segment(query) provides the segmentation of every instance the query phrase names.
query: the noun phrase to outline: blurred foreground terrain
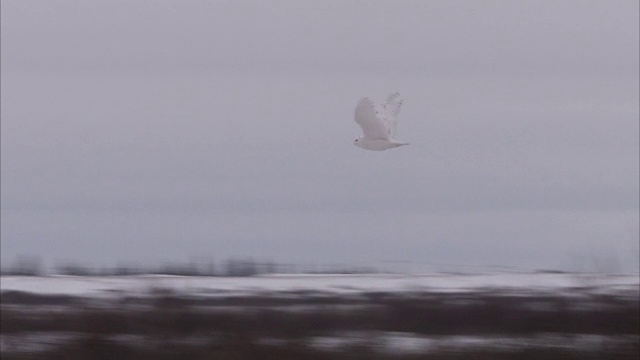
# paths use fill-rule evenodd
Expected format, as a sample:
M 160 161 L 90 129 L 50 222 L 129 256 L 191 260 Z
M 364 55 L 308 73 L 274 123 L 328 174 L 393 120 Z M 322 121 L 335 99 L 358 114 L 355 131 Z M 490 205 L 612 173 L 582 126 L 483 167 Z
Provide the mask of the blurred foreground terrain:
M 404 359 L 640 359 L 639 283 L 637 274 L 621 275 L 555 273 L 497 273 L 493 274 L 440 274 L 418 275 L 381 274 L 337 275 L 272 275 L 245 277 L 142 276 L 1 276 L 1 359 Z

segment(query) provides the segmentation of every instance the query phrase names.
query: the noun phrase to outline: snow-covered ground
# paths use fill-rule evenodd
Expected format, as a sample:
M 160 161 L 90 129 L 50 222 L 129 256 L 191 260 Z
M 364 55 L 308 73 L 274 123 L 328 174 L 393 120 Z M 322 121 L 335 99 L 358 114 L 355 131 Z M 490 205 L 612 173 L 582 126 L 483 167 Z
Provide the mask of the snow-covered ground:
M 415 334 L 398 332 L 354 332 L 341 334 L 334 336 L 323 336 L 312 339 L 311 344 L 315 347 L 325 349 L 337 349 L 364 342 L 374 343 L 384 352 L 395 354 L 404 354 L 408 353 L 425 354 L 446 349 L 450 351 L 468 351 L 472 349 L 494 350 L 516 350 L 528 348 L 546 349 L 550 348 L 563 349 L 596 349 L 604 343 L 627 342 L 637 341 L 637 336 L 611 336 L 587 334 L 563 334 L 545 333 L 532 336 L 525 336 L 485 335 L 481 336 L 465 335 L 433 336 L 427 336 Z
M 503 354 L 515 351 L 541 351 L 558 355 L 592 353 L 602 357 L 622 353 L 637 359 L 637 323 L 625 320 L 635 316 L 640 295 L 640 278 L 638 274 L 506 273 L 465 274 L 434 273 L 418 275 L 396 274 L 325 275 L 284 274 L 252 277 L 127 276 L 117 277 L 53 276 L 0 276 L 0 289 L 3 294 L 3 332 L 0 336 L 0 352 L 44 358 L 66 346 L 79 352 L 89 351 L 85 344 L 96 336 L 106 344 L 144 353 L 170 343 L 169 349 L 179 348 L 211 355 L 211 343 L 221 348 L 234 345 L 224 333 L 251 335 L 253 350 L 264 346 L 282 351 L 302 345 L 308 351 L 334 355 L 339 358 L 357 348 L 363 348 L 387 358 L 400 358 L 406 354 L 468 354 L 471 359 L 474 353 Z M 33 302 L 34 297 L 8 293 L 14 291 L 40 295 L 63 295 L 83 297 L 81 301 L 56 303 L 56 297 Z M 194 298 L 173 309 L 171 302 L 156 302 L 160 295 L 172 293 Z M 93 328 L 96 319 L 112 319 L 101 327 Z M 516 294 L 506 299 L 493 294 Z M 459 312 L 469 317 L 460 322 Z M 602 315 L 614 322 L 602 322 Z M 312 319 L 324 319 L 318 326 Z M 386 293 L 380 297 L 368 293 Z M 496 312 L 496 306 L 505 306 Z
M 528 348 L 545 349 L 573 349 L 596 350 L 605 345 L 632 343 L 638 340 L 637 336 L 630 335 L 622 336 L 613 336 L 586 334 L 563 334 L 545 333 L 532 336 L 475 335 L 426 336 L 417 334 L 397 332 L 353 332 L 336 334 L 332 336 L 320 336 L 306 340 L 311 348 L 327 351 L 338 351 L 362 344 L 374 345 L 376 350 L 384 354 L 426 354 L 446 349 L 450 352 L 467 352 L 475 350 L 496 351 L 520 350 Z M 59 333 L 39 332 L 13 335 L 0 335 L 0 351 L 5 352 L 38 354 L 61 345 L 81 340 L 84 336 L 79 333 Z M 158 346 L 158 340 L 152 337 L 137 335 L 115 335 L 108 337 L 110 342 L 128 346 L 149 347 Z M 195 345 L 204 345 L 212 338 L 204 336 L 192 336 L 181 339 L 172 339 L 173 342 Z M 270 345 L 283 345 L 287 343 L 282 340 L 266 338 L 258 342 Z
M 516 292 L 547 291 L 560 293 L 581 288 L 596 292 L 611 293 L 640 290 L 639 274 L 515 273 L 494 273 L 492 274 L 431 274 L 417 275 L 395 274 L 335 275 L 274 275 L 251 277 L 202 277 L 156 276 L 96 277 L 52 276 L 37 277 L 5 276 L 0 277 L 0 291 L 18 291 L 39 294 L 97 297 L 122 294 L 143 295 L 154 289 L 167 289 L 183 294 L 199 296 L 237 296 L 279 292 L 316 292 L 346 295 L 367 292 L 415 292 L 419 291 L 446 292 L 475 291 L 485 289 L 497 289 Z

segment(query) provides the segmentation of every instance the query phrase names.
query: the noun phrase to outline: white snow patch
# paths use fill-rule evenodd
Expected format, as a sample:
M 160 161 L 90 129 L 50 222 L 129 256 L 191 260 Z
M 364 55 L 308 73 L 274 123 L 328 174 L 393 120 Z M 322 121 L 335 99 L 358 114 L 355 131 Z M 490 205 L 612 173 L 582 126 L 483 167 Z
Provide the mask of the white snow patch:
M 123 294 L 144 296 L 158 289 L 165 289 L 182 294 L 198 296 L 237 296 L 279 292 L 309 292 L 348 295 L 355 295 L 366 292 L 413 292 L 417 291 L 450 292 L 471 291 L 485 289 L 497 289 L 527 292 L 538 290 L 547 291 L 560 291 L 581 288 L 606 293 L 631 290 L 636 292 L 640 287 L 639 275 L 635 274 L 601 275 L 595 276 L 591 274 L 539 274 L 500 273 L 470 275 L 448 274 L 405 275 L 391 274 L 353 275 L 275 275 L 251 277 L 201 277 L 155 276 L 93 277 L 54 276 L 39 277 L 7 276 L 0 277 L 0 290 L 5 291 L 19 291 L 37 294 L 51 294 L 94 297 L 99 296 L 117 296 Z

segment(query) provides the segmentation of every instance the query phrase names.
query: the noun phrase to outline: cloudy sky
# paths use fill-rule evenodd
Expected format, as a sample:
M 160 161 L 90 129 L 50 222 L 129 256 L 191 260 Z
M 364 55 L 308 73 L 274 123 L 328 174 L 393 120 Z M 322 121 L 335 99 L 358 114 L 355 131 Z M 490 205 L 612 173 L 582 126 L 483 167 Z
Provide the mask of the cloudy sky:
M 420 271 L 441 264 L 484 269 L 495 265 L 532 269 L 638 271 L 639 200 L 639 3 L 635 0 L 542 0 L 538 1 L 478 0 L 354 1 L 2 0 L 1 25 L 1 237 L 3 266 L 23 255 L 35 255 L 49 265 L 77 261 L 94 267 L 121 263 L 156 264 L 200 258 L 225 259 L 238 256 L 301 264 L 405 265 L 408 271 Z M 404 97 L 397 138 L 412 145 L 383 152 L 365 151 L 351 144 L 361 131 L 353 120 L 354 104 L 365 95 L 379 101 L 395 90 Z

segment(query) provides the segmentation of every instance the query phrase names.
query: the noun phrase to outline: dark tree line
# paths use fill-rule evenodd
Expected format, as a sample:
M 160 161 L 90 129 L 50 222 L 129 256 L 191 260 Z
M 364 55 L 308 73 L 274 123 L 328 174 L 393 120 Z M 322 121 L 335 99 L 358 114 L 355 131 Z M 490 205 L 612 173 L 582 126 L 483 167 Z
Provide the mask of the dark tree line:
M 2 275 L 27 276 L 59 275 L 74 276 L 119 276 L 152 275 L 197 276 L 214 276 L 245 277 L 261 275 L 284 273 L 314 273 L 341 274 L 376 273 L 377 269 L 354 266 L 337 265 L 331 266 L 300 266 L 288 264 L 279 264 L 272 261 L 259 261 L 249 257 L 243 258 L 232 258 L 225 261 L 221 266 L 217 266 L 212 260 L 200 261 L 192 261 L 181 263 L 165 263 L 159 266 L 141 266 L 133 264 L 120 263 L 112 267 L 101 268 L 91 267 L 80 263 L 69 262 L 56 265 L 51 271 L 47 271 L 37 257 L 19 257 L 11 266 L 2 268 Z

